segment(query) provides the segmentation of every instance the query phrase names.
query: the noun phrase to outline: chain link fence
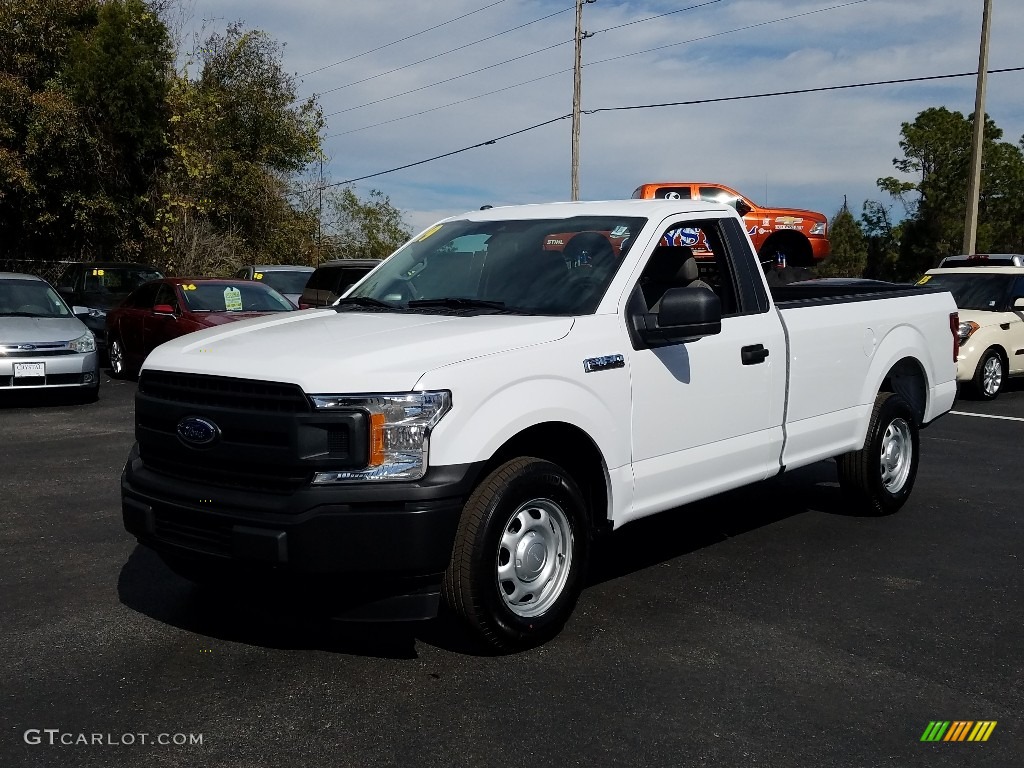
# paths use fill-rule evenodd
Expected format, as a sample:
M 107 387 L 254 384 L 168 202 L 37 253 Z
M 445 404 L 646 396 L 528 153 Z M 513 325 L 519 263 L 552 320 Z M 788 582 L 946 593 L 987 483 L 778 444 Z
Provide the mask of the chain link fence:
M 30 274 L 40 277 L 48 281 L 52 286 L 57 286 L 71 262 L 67 261 L 53 261 L 41 260 L 0 258 L 0 272 L 8 272 Z

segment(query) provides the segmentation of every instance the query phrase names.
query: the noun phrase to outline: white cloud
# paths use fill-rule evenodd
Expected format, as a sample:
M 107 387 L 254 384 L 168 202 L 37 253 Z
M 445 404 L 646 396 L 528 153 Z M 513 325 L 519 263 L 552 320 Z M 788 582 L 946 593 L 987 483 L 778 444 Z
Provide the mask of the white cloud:
M 569 43 L 499 66 L 490 66 L 573 38 L 573 0 L 506 0 L 469 17 L 364 56 L 356 55 L 487 5 L 487 0 L 412 0 L 255 2 L 194 0 L 194 17 L 220 27 L 237 18 L 285 43 L 285 69 L 300 74 L 355 56 L 351 60 L 302 78 L 302 95 L 348 85 L 321 97 L 325 113 L 351 109 L 330 118 L 326 136 L 388 121 L 557 72 L 565 73 L 414 117 L 328 139 L 329 175 L 336 181 L 371 174 L 479 143 L 571 111 L 573 45 Z M 809 12 L 842 4 L 843 0 L 723 0 L 708 6 L 597 34 L 584 42 L 583 109 L 714 98 L 971 71 L 977 67 L 982 3 L 959 0 L 872 0 L 818 13 Z M 581 145 L 581 197 L 595 199 L 626 197 L 641 182 L 673 179 L 721 181 L 764 203 L 766 187 L 770 203 L 835 212 L 846 195 L 855 213 L 866 198 L 881 199 L 874 179 L 892 174 L 901 125 L 929 106 L 942 106 L 968 114 L 974 109 L 975 79 L 968 78 L 696 105 L 584 115 Z M 418 229 L 440 217 L 491 204 L 568 199 L 570 188 L 570 124 L 565 120 L 485 147 L 359 183 L 357 190 L 380 189 Z M 995 0 L 989 68 L 1024 66 L 1024 5 Z M 584 6 L 584 30 L 595 31 L 698 4 L 701 0 L 601 1 Z M 1024 135 L 1023 72 L 989 76 L 987 110 L 1010 142 Z M 387 75 L 372 77 L 562 10 L 552 18 Z M 661 46 L 660 50 L 603 63 L 596 62 Z M 741 31 L 730 31 L 799 14 L 806 15 Z

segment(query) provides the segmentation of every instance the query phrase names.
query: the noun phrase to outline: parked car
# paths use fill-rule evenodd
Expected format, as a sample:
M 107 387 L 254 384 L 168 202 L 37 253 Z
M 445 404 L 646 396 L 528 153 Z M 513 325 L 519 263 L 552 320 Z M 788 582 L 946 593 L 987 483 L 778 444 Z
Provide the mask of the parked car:
M 331 305 L 347 290 L 378 265 L 381 260 L 373 259 L 342 259 L 322 263 L 311 275 L 298 303 L 300 309 Z
M 230 322 L 258 317 L 266 314 L 290 311 L 296 309 L 285 297 L 268 285 L 246 280 L 210 278 L 163 278 L 145 283 L 134 291 L 117 307 L 108 313 L 106 331 L 111 372 L 116 376 L 134 375 L 153 348 L 171 339 L 205 328 L 210 328 Z
M 1024 255 L 1020 254 L 972 254 L 943 257 L 935 267 L 940 268 L 963 266 L 977 267 L 1006 266 L 1024 267 Z
M 241 279 L 261 281 L 275 289 L 296 306 L 298 306 L 300 298 L 310 278 L 314 271 L 314 267 L 298 265 L 265 264 L 263 265 L 251 265 L 241 268 L 235 273 L 235 277 Z
M 78 390 L 85 401 L 93 401 L 99 396 L 99 365 L 94 334 L 76 314 L 88 314 L 85 307 L 70 308 L 48 282 L 32 275 L 0 272 L 0 390 L 55 389 Z
M 106 313 L 125 299 L 128 294 L 144 282 L 162 277 L 162 273 L 154 266 L 148 264 L 113 262 L 74 262 L 67 266 L 56 287 L 66 303 L 73 306 L 80 305 L 89 310 L 81 318 L 96 336 L 97 350 L 101 358 L 106 356 Z
M 918 283 L 947 289 L 951 292 L 959 309 L 959 331 L 960 349 L 957 362 L 957 380 L 979 399 L 990 400 L 996 398 L 1008 378 L 1024 375 L 1024 266 L 990 266 L 974 261 L 968 266 L 936 268 L 928 271 Z
M 474 211 L 439 222 L 400 249 L 327 311 L 256 320 L 230 333 L 211 330 L 161 346 L 144 362 L 135 401 L 136 439 L 120 481 L 125 528 L 180 573 L 199 580 L 281 578 L 309 586 L 343 584 L 348 618 L 424 618 L 436 615 L 441 597 L 486 642 L 505 651 L 545 641 L 560 630 L 584 586 L 592 536 L 656 513 L 697 514 L 681 505 L 834 457 L 841 487 L 857 510 L 876 515 L 893 513 L 909 500 L 919 467 L 919 429 L 950 409 L 955 397 L 956 305 L 946 290 L 868 281 L 811 281 L 769 290 L 736 209 L 708 201 L 632 200 L 516 206 Z M 700 277 L 691 248 L 663 242 L 677 229 L 695 230 L 709 247 L 716 270 Z

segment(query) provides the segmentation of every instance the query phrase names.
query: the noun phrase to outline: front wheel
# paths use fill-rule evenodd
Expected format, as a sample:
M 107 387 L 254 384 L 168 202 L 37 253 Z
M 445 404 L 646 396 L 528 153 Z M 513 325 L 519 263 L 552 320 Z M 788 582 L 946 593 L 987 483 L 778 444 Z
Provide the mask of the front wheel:
M 116 378 L 124 378 L 127 374 L 127 367 L 124 347 L 122 342 L 118 337 L 113 337 L 110 341 L 108 348 L 108 357 L 112 376 Z
M 877 515 L 891 514 L 902 507 L 909 497 L 916 478 L 919 455 L 919 430 L 915 416 L 909 404 L 899 394 L 882 392 L 877 396 L 869 424 L 867 435 L 863 449 L 838 456 L 837 463 L 840 486 L 866 512 Z
M 450 564 L 444 578 L 445 600 L 452 610 L 466 620 L 486 643 L 499 650 L 510 651 L 542 643 L 557 634 L 573 610 L 583 585 L 589 552 L 590 534 L 583 497 L 572 477 L 559 466 L 541 459 L 521 457 L 502 464 L 476 487 L 463 511 Z
M 983 355 L 978 365 L 972 381 L 972 390 L 977 397 L 984 400 L 994 400 L 1001 390 L 1004 379 L 1004 371 L 1002 359 L 998 352 L 994 349 L 988 349 Z

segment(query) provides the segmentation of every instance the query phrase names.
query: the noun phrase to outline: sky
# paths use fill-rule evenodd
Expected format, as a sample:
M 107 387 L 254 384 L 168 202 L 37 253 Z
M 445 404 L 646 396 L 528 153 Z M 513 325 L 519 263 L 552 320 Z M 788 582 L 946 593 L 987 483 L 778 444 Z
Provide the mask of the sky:
M 583 42 L 581 83 L 580 200 L 626 199 L 642 182 L 707 181 L 729 185 L 757 203 L 813 209 L 832 217 L 846 200 L 856 216 L 867 198 L 892 204 L 894 219 L 903 218 L 903 208 L 877 190 L 876 178 L 894 175 L 901 126 L 926 108 L 942 106 L 968 115 L 975 111 L 975 76 L 818 92 L 630 110 L 612 108 L 714 99 L 970 72 L 978 69 L 984 0 L 597 0 L 584 5 L 582 30 L 593 34 Z M 181 29 L 186 40 L 241 21 L 284 44 L 283 69 L 296 75 L 301 98 L 316 94 L 326 116 L 324 172 L 328 183 L 357 179 L 452 152 L 450 156 L 353 183 L 360 197 L 375 189 L 386 194 L 416 232 L 437 220 L 488 205 L 549 202 L 571 198 L 571 120 L 573 81 L 575 1 L 565 0 L 183 0 Z M 1024 66 L 1024 1 L 993 0 L 988 70 Z M 989 75 L 985 108 L 1009 142 L 1018 143 L 1024 132 L 1024 71 Z M 553 119 L 551 124 L 499 138 Z

